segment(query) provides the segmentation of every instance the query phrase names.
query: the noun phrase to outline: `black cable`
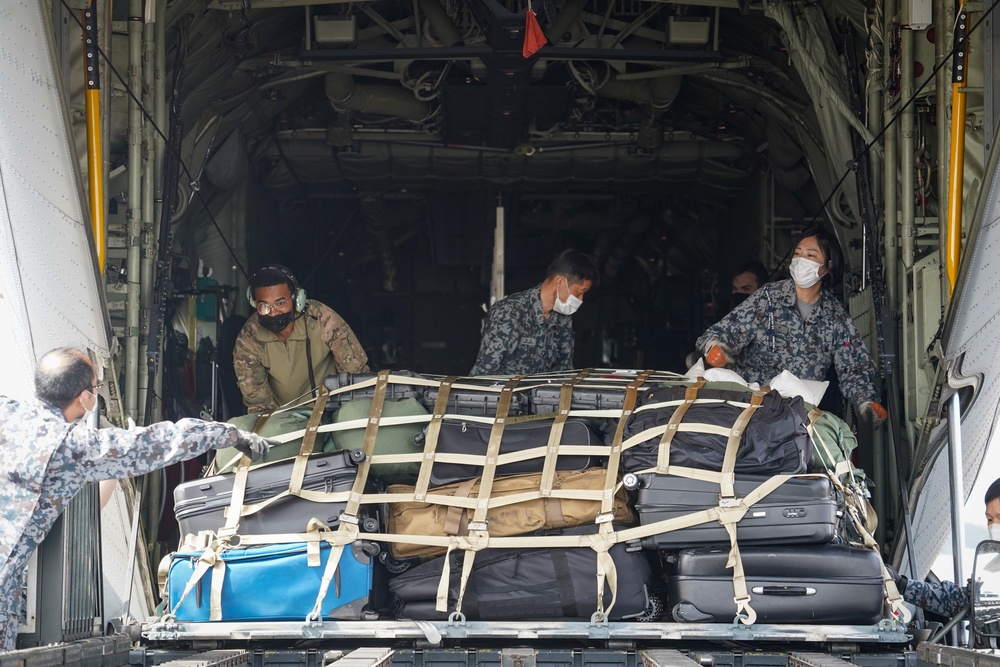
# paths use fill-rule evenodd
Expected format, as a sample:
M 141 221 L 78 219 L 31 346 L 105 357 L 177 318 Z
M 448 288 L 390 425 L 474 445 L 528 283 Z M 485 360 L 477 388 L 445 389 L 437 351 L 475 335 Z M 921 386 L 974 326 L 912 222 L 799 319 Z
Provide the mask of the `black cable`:
M 143 116 L 163 141 L 166 148 L 173 153 L 176 160 L 188 178 L 190 183 L 195 181 L 194 177 L 180 154 L 180 149 L 170 145 L 167 137 L 151 116 L 141 101 L 134 93 L 126 81 L 112 63 L 110 59 L 99 46 L 95 44 L 95 48 L 110 70 L 122 85 L 129 98 L 135 103 Z M 223 233 L 214 216 L 211 212 L 200 190 L 194 190 L 205 211 L 230 254 L 237 267 L 248 281 L 250 277 L 249 274 L 240 262 L 228 240 Z M 61 0 L 64 9 L 69 13 L 84 32 L 86 31 L 82 21 L 75 10 L 67 4 L 67 0 Z M 129 20 L 136 20 L 131 16 Z

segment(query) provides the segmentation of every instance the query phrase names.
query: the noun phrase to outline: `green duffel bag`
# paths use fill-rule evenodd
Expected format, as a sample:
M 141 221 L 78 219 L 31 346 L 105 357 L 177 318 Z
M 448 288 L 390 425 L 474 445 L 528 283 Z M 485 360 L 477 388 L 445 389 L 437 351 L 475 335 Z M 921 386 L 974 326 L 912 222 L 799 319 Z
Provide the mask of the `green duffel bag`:
M 420 448 L 414 444 L 414 436 L 421 432 L 427 424 L 426 420 L 412 423 L 383 426 L 379 427 L 375 441 L 373 454 L 411 454 L 421 452 Z M 415 481 L 420 467 L 420 461 L 403 463 L 385 463 L 372 466 L 370 474 L 391 483 L 411 483 Z M 428 411 L 415 397 L 401 399 L 385 399 L 381 417 L 394 417 L 428 415 Z M 360 398 L 345 403 L 335 414 L 333 423 L 337 424 L 355 420 L 366 420 L 369 416 L 372 402 L 372 398 Z M 334 449 L 361 449 L 366 427 L 362 427 L 331 432 L 332 444 L 326 451 Z
M 278 413 L 268 418 L 259 433 L 264 437 L 270 438 L 305 429 L 311 416 L 312 408 Z M 212 471 L 216 474 L 231 472 L 239 462 L 241 455 L 235 448 L 225 448 L 216 451 Z M 267 462 L 271 462 L 291 458 L 298 454 L 301 447 L 302 439 L 298 438 L 275 446 L 269 450 Z M 227 422 L 244 431 L 252 432 L 257 424 L 258 414 L 252 414 L 232 418 Z M 330 434 L 319 432 L 313 447 L 313 452 L 329 451 L 331 441 Z
M 812 425 L 811 441 L 813 446 L 814 467 L 821 467 L 833 472 L 839 464 L 844 462 L 851 463 L 851 456 L 858 443 L 856 437 L 846 422 L 838 416 L 828 412 L 822 412 Z M 851 465 L 849 474 L 859 481 L 863 480 L 865 476 L 862 470 Z M 846 481 L 846 471 L 841 477 L 842 481 Z

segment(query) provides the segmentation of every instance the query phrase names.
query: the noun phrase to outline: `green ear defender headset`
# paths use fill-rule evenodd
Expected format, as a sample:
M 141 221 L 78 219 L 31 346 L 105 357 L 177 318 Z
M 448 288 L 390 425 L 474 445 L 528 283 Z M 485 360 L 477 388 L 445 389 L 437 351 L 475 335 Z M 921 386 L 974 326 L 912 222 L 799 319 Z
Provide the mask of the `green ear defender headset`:
M 262 267 L 256 272 L 251 280 L 251 286 L 248 286 L 246 294 L 249 304 L 256 310 L 257 304 L 253 294 L 252 280 L 262 273 L 267 272 L 276 273 L 285 277 L 293 286 L 292 290 L 294 307 L 294 312 L 299 313 L 303 312 L 306 306 L 306 300 L 307 298 L 305 290 L 301 288 L 293 275 L 287 267 L 279 264 L 273 264 Z

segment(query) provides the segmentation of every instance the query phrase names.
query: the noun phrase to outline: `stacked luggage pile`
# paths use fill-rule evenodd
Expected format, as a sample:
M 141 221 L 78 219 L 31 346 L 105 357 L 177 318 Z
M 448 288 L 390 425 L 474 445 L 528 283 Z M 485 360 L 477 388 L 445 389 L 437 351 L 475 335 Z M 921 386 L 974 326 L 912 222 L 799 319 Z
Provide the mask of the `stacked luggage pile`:
M 508 378 L 448 378 L 403 373 L 328 377 L 318 398 L 264 417 L 246 416 L 239 425 L 282 441 L 266 463 L 252 466 L 233 451 L 218 451 L 211 475 L 176 488 L 175 509 L 185 542 L 168 560 L 162 591 L 169 604 L 166 618 L 187 621 L 333 620 L 356 619 L 634 621 L 873 624 L 898 608 L 899 598 L 871 536 L 874 527 L 861 473 L 849 464 L 855 440 L 842 420 L 772 391 L 752 391 L 739 385 L 693 381 L 666 373 L 589 370 Z

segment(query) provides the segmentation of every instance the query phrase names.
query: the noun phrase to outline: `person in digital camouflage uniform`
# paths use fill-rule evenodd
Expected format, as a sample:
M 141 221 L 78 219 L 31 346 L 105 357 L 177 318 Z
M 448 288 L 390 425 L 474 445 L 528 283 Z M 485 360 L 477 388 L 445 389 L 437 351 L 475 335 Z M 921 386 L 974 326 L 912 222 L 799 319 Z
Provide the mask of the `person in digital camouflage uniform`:
M 862 415 L 880 426 L 888 414 L 880 404 L 874 384 L 874 362 L 851 318 L 830 290 L 839 278 L 842 260 L 836 240 L 821 228 L 812 228 L 801 235 L 797 242 L 790 268 L 792 278 L 767 284 L 754 293 L 719 322 L 711 326 L 698 338 L 696 345 L 711 366 L 734 365 L 733 369 L 749 382 L 767 383 L 784 369 L 804 380 L 824 381 L 832 362 L 836 369 L 842 393 L 857 407 Z
M 127 430 L 114 428 L 96 429 L 76 421 L 97 407 L 97 391 L 100 385 L 93 365 L 82 351 L 61 347 L 42 356 L 35 372 L 36 399 L 23 401 L 0 395 L 0 588 L 0 651 L 14 650 L 21 612 L 23 576 L 27 561 L 65 508 L 86 483 L 142 475 L 173 463 L 193 458 L 213 448 L 235 447 L 255 460 L 264 456 L 270 443 L 261 437 L 240 431 L 229 424 L 186 419 Z
M 487 316 L 476 361 L 469 375 L 509 375 L 566 370 L 572 368 L 575 340 L 571 315 L 582 305 L 585 294 L 599 283 L 599 273 L 596 266 L 588 256 L 576 250 L 568 249 L 561 252 L 550 264 L 543 282 L 530 289 L 510 295 L 493 304 Z
M 969 584 L 962 586 L 950 581 L 933 582 L 910 580 L 902 575 L 897 575 L 895 583 L 904 600 L 933 613 L 947 617 L 953 617 L 970 606 Z M 985 496 L 985 514 L 988 532 L 991 540 L 1000 540 L 1000 477 L 988 487 Z
M 369 372 L 367 355 L 349 325 L 334 310 L 316 300 L 306 300 L 304 292 L 288 269 L 280 265 L 269 265 L 255 272 L 248 290 L 248 299 L 256 311 L 245 323 L 236 340 L 233 356 L 234 367 L 238 384 L 248 411 L 252 413 L 272 410 L 282 405 L 308 396 L 328 375 L 340 372 L 361 373 Z

